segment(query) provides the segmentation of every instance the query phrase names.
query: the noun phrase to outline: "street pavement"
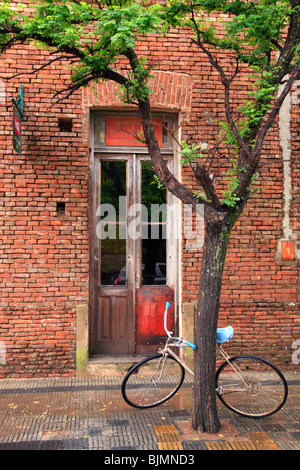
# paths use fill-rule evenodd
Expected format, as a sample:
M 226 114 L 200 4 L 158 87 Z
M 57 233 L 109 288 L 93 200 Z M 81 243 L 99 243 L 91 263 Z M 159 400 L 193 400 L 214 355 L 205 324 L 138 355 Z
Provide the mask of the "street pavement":
M 192 398 L 191 384 L 186 382 L 177 395 L 163 405 L 147 410 L 140 410 L 132 408 L 123 401 L 121 393 L 122 376 L 78 378 L 70 377 L 30 379 L 0 379 L 0 450 L 103 450 L 104 463 L 115 464 L 124 463 L 120 460 L 124 454 L 125 462 L 134 468 L 139 463 L 144 464 L 145 458 L 138 461 L 139 451 L 152 456 L 152 464 L 191 464 L 199 450 L 300 450 L 300 376 L 298 371 L 284 372 L 290 389 L 288 399 L 282 410 L 273 416 L 257 420 L 240 417 L 224 407 L 218 399 L 218 408 L 221 425 L 219 433 L 211 435 L 193 431 L 191 426 Z M 166 461 L 173 456 L 173 462 Z

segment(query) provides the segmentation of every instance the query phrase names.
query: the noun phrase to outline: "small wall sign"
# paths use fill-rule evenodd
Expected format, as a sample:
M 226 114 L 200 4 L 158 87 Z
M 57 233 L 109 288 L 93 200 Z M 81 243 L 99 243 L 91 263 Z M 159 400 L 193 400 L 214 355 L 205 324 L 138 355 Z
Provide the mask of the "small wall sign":
M 23 85 L 19 85 L 19 94 L 17 99 L 12 98 L 13 108 L 13 147 L 16 152 L 20 155 L 22 155 L 22 130 L 23 108 Z
M 281 242 L 282 260 L 285 261 L 292 261 L 295 259 L 294 248 L 294 242 L 292 241 L 283 241 Z
M 106 116 L 106 146 L 124 146 L 145 147 L 144 136 L 140 118 L 134 117 L 127 117 L 125 118 L 117 116 Z M 163 147 L 162 136 L 162 118 L 154 118 L 152 120 L 154 127 L 159 146 Z

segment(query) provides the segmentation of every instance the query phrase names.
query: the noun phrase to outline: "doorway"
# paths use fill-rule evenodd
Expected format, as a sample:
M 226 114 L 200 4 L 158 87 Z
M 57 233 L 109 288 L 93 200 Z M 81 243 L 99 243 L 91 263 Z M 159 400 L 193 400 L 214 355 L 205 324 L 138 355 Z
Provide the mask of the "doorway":
M 176 225 L 177 201 L 160 183 L 153 171 L 145 146 L 132 139 L 134 127 L 139 119 L 135 116 L 94 114 L 93 119 L 94 134 L 91 164 L 91 225 L 90 332 L 91 355 L 107 354 L 112 355 L 149 353 L 157 349 L 160 339 L 164 335 L 163 324 L 164 302 L 169 301 L 172 305 L 168 327 L 176 327 L 178 269 L 178 218 Z M 162 127 L 156 122 L 164 157 L 171 171 L 175 172 L 174 155 L 172 148 L 164 143 Z

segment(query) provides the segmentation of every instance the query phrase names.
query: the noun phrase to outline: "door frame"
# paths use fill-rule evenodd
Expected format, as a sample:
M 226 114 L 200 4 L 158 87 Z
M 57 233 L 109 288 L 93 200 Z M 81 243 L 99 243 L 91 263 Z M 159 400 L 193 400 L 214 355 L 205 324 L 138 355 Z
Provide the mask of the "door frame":
M 113 112 L 96 111 L 91 113 L 90 120 L 90 150 L 89 173 L 89 262 L 90 269 L 89 282 L 89 353 L 92 354 L 94 320 L 96 305 L 99 274 L 97 271 L 99 265 L 100 247 L 95 235 L 96 227 L 96 213 L 98 200 L 96 194 L 100 194 L 100 158 L 114 160 L 127 160 L 127 170 L 135 172 L 139 171 L 139 165 L 136 164 L 137 154 L 139 159 L 150 159 L 147 148 L 141 147 L 109 147 L 95 146 L 95 121 L 97 116 L 113 114 L 119 116 L 135 116 L 137 113 Z M 167 233 L 177 234 L 167 244 L 167 261 L 168 265 L 167 274 L 167 286 L 173 288 L 174 292 L 174 323 L 175 331 L 179 334 L 181 327 L 179 320 L 180 316 L 180 307 L 179 303 L 180 293 L 180 283 L 181 277 L 180 272 L 182 219 L 181 216 L 181 204 L 175 196 L 167 191 L 167 201 L 168 207 L 173 207 L 168 216 Z M 166 147 L 161 149 L 162 155 L 171 156 L 173 174 L 179 179 L 180 168 L 177 153 L 170 145 L 166 145 Z M 131 288 L 135 296 L 135 291 L 137 287 L 136 278 L 128 280 L 128 284 L 127 288 Z M 126 261 L 134 263 L 133 269 L 129 272 L 138 272 L 138 260 L 136 258 Z M 131 193 L 136 201 L 136 189 L 133 184 L 131 188 L 127 187 L 129 198 Z M 176 123 L 176 116 L 167 113 L 167 118 Z M 133 299 L 132 307 L 135 315 L 135 300 Z M 135 343 L 135 334 L 132 334 L 132 342 Z M 164 113 L 155 113 L 156 116 L 161 117 Z M 133 164 L 129 163 L 132 157 Z M 133 252 L 135 252 L 135 247 L 133 247 Z

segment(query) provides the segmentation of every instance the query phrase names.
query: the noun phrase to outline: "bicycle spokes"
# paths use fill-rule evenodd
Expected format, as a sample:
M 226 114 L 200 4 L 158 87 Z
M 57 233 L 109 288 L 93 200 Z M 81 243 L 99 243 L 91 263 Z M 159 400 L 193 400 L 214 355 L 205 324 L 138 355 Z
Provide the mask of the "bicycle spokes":
M 145 408 L 155 406 L 165 401 L 175 394 L 183 382 L 184 376 L 184 369 L 175 359 L 167 354 L 159 354 L 146 359 L 138 364 L 128 373 L 123 382 L 122 391 L 124 399 L 132 406 L 140 408 Z
M 250 417 L 262 417 L 270 415 L 279 410 L 283 405 L 287 396 L 287 387 L 286 382 L 282 374 L 274 365 L 263 359 L 252 356 L 238 356 L 222 364 L 217 373 L 217 387 L 216 392 L 223 403 L 229 408 L 239 414 Z

